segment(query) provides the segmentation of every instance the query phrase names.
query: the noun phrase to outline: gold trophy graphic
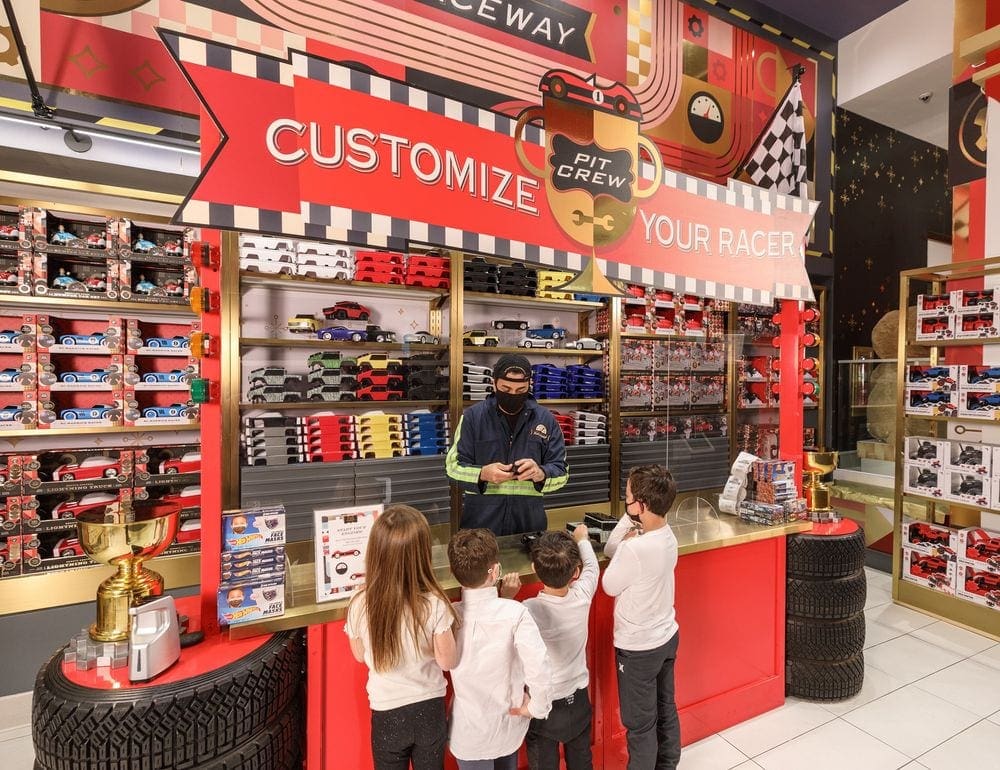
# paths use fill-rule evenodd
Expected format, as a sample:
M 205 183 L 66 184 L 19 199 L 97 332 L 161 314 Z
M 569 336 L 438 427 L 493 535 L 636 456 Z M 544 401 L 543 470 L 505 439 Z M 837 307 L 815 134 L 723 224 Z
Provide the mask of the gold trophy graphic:
M 636 216 L 638 200 L 650 197 L 660 188 L 662 174 L 662 157 L 652 141 L 640 133 L 641 108 L 632 92 L 619 82 L 606 87 L 597 85 L 596 76 L 585 78 L 564 70 L 552 70 L 544 75 L 539 86 L 543 99 L 542 106 L 524 109 L 518 117 L 515 133 L 515 148 L 519 161 L 526 170 L 544 183 L 548 202 L 561 229 L 576 242 L 595 250 L 613 244 L 629 232 Z M 620 291 L 610 284 L 590 260 L 582 274 L 562 289 L 572 291 L 619 295 Z M 545 168 L 541 168 L 529 159 L 523 145 L 524 132 L 529 123 L 541 121 L 546 133 Z M 645 149 L 655 169 L 654 178 L 644 186 L 639 173 L 639 149 Z

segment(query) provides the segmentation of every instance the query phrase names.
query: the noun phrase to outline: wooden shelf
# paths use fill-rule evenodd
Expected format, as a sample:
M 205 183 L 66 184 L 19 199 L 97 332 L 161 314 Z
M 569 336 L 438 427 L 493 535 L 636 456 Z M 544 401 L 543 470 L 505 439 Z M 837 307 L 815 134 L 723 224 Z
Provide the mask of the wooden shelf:
M 996 338 L 983 338 L 942 340 L 932 341 L 909 339 L 907 341 L 907 346 L 938 347 L 962 347 L 971 346 L 994 345 L 1000 344 L 1000 337 Z M 925 360 L 923 359 L 912 359 L 915 360 Z
M 145 320 L 152 316 L 165 315 L 180 315 L 192 318 L 196 315 L 188 305 L 177 305 L 110 300 L 91 300 L 63 297 L 12 295 L 0 295 L 0 303 L 6 306 L 35 307 L 47 309 L 62 308 L 76 312 L 113 310 L 126 315 L 138 314 Z M 101 315 L 108 315 L 106 311 Z
M 494 355 L 506 353 L 514 353 L 529 356 L 563 356 L 581 358 L 593 358 L 603 356 L 605 351 L 595 350 L 580 350 L 557 347 L 550 348 L 538 347 L 525 348 L 521 347 L 490 346 L 483 346 L 463 345 L 463 354 L 481 354 Z
M 372 283 L 368 282 L 267 274 L 250 271 L 240 270 L 241 287 L 252 286 L 266 286 L 303 292 L 321 293 L 326 291 L 340 293 L 346 296 L 362 296 L 399 298 L 404 295 L 406 299 L 429 301 L 447 298 L 451 294 L 449 289 L 429 289 L 416 286 Z
M 1000 512 L 985 506 L 976 505 L 975 503 L 950 500 L 945 498 L 939 498 L 906 491 L 901 492 L 903 497 L 922 501 L 939 505 L 954 506 L 958 506 L 985 511 Z
M 584 301 L 552 299 L 541 297 L 534 297 L 466 291 L 463 294 L 464 302 L 468 304 L 485 305 L 501 305 L 505 307 L 514 307 L 534 309 L 545 308 L 580 312 L 596 310 L 605 307 L 604 303 Z
M 18 431 L 4 430 L 5 439 L 28 437 L 61 436 L 106 434 L 107 435 L 130 434 L 138 434 L 150 432 L 187 431 L 200 431 L 200 424 L 182 425 L 174 424 L 170 425 L 142 426 L 123 426 L 67 428 L 41 429 L 33 429 Z
M 327 341 L 314 338 L 306 339 L 252 338 L 244 337 L 239 340 L 243 348 L 265 347 L 322 350 L 355 350 L 361 353 L 367 350 L 408 352 L 410 353 L 447 351 L 450 346 L 443 344 L 401 343 L 397 342 L 391 343 L 340 341 Z
M 986 417 L 982 418 L 958 416 L 936 415 L 925 415 L 909 413 L 904 413 L 904 418 L 909 419 L 922 420 L 926 420 L 934 422 L 960 422 L 983 423 L 997 424 L 998 420 Z
M 376 401 L 319 401 L 264 403 L 252 403 L 244 402 L 240 403 L 240 408 L 245 411 L 318 411 L 331 409 L 370 409 L 378 407 L 409 408 L 438 407 L 448 405 L 447 400 L 420 401 L 398 400 Z

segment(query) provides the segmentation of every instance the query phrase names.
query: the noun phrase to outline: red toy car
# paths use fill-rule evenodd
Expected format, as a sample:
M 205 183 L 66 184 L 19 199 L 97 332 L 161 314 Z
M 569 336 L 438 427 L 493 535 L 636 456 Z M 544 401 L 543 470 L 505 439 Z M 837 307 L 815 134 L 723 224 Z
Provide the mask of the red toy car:
M 361 552 L 357 548 L 352 550 L 340 551 L 334 551 L 329 555 L 334 558 L 340 558 L 350 556 L 359 556 Z
M 396 252 L 368 251 L 355 251 L 355 261 L 357 265 L 364 264 L 370 264 L 392 266 L 402 266 L 404 259 L 404 255 Z
M 200 518 L 195 518 L 182 523 L 178 530 L 175 542 L 179 543 L 190 542 L 195 542 L 200 540 Z
M 408 275 L 404 284 L 419 287 L 441 289 L 448 289 L 450 286 L 450 278 L 446 276 L 437 276 L 437 277 L 421 275 Z
M 639 299 L 645 299 L 646 295 L 646 287 L 641 285 L 633 284 L 628 284 L 625 288 L 626 293 L 631 297 Z
M 626 327 L 633 328 L 645 328 L 645 315 L 633 314 L 626 317 L 625 322 Z
M 921 556 L 911 563 L 909 572 L 913 575 L 924 578 L 928 578 L 933 574 L 947 572 L 947 562 L 943 559 L 932 556 Z
M 636 121 L 640 121 L 642 117 L 642 110 L 635 97 L 627 87 L 618 82 L 606 87 L 597 85 L 595 75 L 586 79 L 572 72 L 561 70 L 551 70 L 544 75 L 539 85 L 539 90 L 547 97 L 568 101 L 584 105 L 590 109 L 610 113 Z
M 77 537 L 61 538 L 53 548 L 53 557 L 60 558 L 74 556 L 84 556 L 85 553 Z
M 86 237 L 85 241 L 87 248 L 98 249 L 105 249 L 107 241 L 103 233 L 92 233 Z
M 117 503 L 120 497 L 116 494 L 101 492 L 86 494 L 78 500 L 70 500 L 59 503 L 51 511 L 52 519 L 64 519 L 76 517 L 88 511 L 107 508 L 108 504 Z
M 985 318 L 973 317 L 962 321 L 962 331 L 978 331 L 993 328 L 992 318 Z
M 926 310 L 945 310 L 951 307 L 950 302 L 951 298 L 949 293 L 942 295 L 923 295 L 921 309 Z
M 92 275 L 83 280 L 87 291 L 104 292 L 107 288 L 107 283 L 105 277 L 102 275 Z
M 693 318 L 685 320 L 685 329 L 690 330 L 704 330 L 704 325 L 703 320 L 699 318 Z
M 66 481 L 108 478 L 114 478 L 121 474 L 120 461 L 105 456 L 85 457 L 80 463 L 65 464 L 55 469 L 52 474 L 52 481 Z
M 0 225 L 0 239 L 4 239 L 15 240 L 19 238 L 19 228 L 14 225 Z
M 162 462 L 159 473 L 164 474 L 173 474 L 195 472 L 200 472 L 201 468 L 201 456 L 200 452 L 189 452 L 178 458 L 171 458 Z
M 948 545 L 950 538 L 949 533 L 932 527 L 925 523 L 919 522 L 910 526 L 908 536 L 909 542 L 914 543 L 923 543 L 939 545 Z
M 656 329 L 661 330 L 672 330 L 675 328 L 674 319 L 658 316 L 657 315 L 656 325 Z
M 162 248 L 165 254 L 172 256 L 180 256 L 184 253 L 181 244 L 176 241 L 169 240 L 163 243 Z
M 967 541 L 967 551 L 966 556 L 971 559 L 980 560 L 988 558 L 1000 558 L 1000 537 L 990 537 L 986 530 L 978 529 L 969 534 Z
M 359 387 L 376 385 L 377 386 L 385 386 L 394 389 L 402 389 L 403 385 L 403 378 L 397 374 L 391 374 L 387 371 L 369 370 L 360 373 L 358 377 L 358 383 Z
M 921 323 L 921 333 L 947 332 L 949 327 L 948 322 L 934 319 L 924 319 Z
M 358 388 L 356 395 L 359 400 L 368 401 L 402 400 L 405 394 L 402 390 L 391 388 L 386 386 L 372 385 L 363 385 Z
M 348 319 L 366 321 L 371 317 L 371 312 L 369 308 L 356 302 L 346 301 L 341 301 L 330 307 L 323 308 L 324 317 L 328 319 L 344 320 Z

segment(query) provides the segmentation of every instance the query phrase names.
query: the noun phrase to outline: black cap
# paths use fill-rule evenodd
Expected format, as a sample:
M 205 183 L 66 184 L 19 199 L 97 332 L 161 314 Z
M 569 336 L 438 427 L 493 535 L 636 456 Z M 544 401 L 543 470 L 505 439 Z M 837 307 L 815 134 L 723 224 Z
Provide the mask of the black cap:
M 531 372 L 531 367 L 530 363 L 526 357 L 518 354 L 504 354 L 497 361 L 493 368 L 493 376 L 495 380 L 503 379 L 507 379 L 519 381 L 523 380 L 526 381 L 530 380 Z

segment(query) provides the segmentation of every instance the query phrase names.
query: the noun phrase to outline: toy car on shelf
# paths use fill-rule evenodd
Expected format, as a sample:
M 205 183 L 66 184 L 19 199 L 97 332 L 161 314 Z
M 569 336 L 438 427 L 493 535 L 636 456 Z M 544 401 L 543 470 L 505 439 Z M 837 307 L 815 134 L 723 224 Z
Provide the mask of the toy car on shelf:
M 55 545 L 52 552 L 53 558 L 62 558 L 74 556 L 84 556 L 85 553 L 77 537 L 70 537 L 60 539 Z
M 950 535 L 948 532 L 938 528 L 932 527 L 922 522 L 918 522 L 911 526 L 908 533 L 908 539 L 910 543 L 919 544 L 921 543 L 947 546 L 950 541 Z
M 392 386 L 374 385 L 359 385 L 356 394 L 357 398 L 362 401 L 401 400 L 405 397 L 405 393 L 401 390 Z
M 71 346 L 101 346 L 108 347 L 109 343 L 106 335 L 102 333 L 95 333 L 93 334 L 69 334 L 61 335 L 58 341 L 60 345 Z
M 74 241 L 78 240 L 77 236 L 73 233 L 65 229 L 65 226 L 60 224 L 56 232 L 50 237 L 50 242 L 56 244 L 68 244 Z
M 386 386 L 391 389 L 396 389 L 401 390 L 403 387 L 403 377 L 398 374 L 391 374 L 384 370 L 380 371 L 366 370 L 359 375 L 357 382 L 358 388 L 370 385 Z
M 325 318 L 329 319 L 344 320 L 356 320 L 367 321 L 371 316 L 371 312 L 369 308 L 356 302 L 346 301 L 336 302 L 333 306 L 323 308 L 322 312 Z
M 297 333 L 313 333 L 317 332 L 320 326 L 320 322 L 313 316 L 309 314 L 298 314 L 287 319 L 287 327 L 290 332 Z
M 13 330 L 0 330 L 0 344 L 19 344 L 23 338 L 22 332 Z
M 158 406 L 148 407 L 142 410 L 142 416 L 148 419 L 178 417 L 185 417 L 189 416 L 189 411 L 187 405 L 175 403 L 168 406 Z
M 22 407 L 15 405 L 8 405 L 6 406 L 0 407 L 0 422 L 9 422 L 21 420 L 25 411 Z
M 497 330 L 508 329 L 528 330 L 529 325 L 528 321 L 522 320 L 496 320 L 492 322 L 493 329 L 499 329 Z
M 954 383 L 954 381 L 950 376 L 950 369 L 945 365 L 940 367 L 910 367 L 909 376 L 909 381 L 914 383 L 925 382 L 932 380 L 937 380 L 949 383 Z
M 358 263 L 356 267 L 354 279 L 358 281 L 399 285 L 403 285 L 403 279 L 401 268 L 397 266 L 375 264 L 369 263 Z
M 162 462 L 159 471 L 162 474 L 176 474 L 194 472 L 200 472 L 201 468 L 201 452 L 188 452 L 177 458 L 170 458 Z
M 20 237 L 19 232 L 19 228 L 15 225 L 0 225 L 0 239 L 7 240 L 16 240 Z
M 201 499 L 201 490 L 199 485 L 185 486 L 178 493 L 169 493 L 162 496 L 159 500 L 163 502 L 174 503 L 178 504 L 183 509 L 196 508 L 200 507 Z
M 1000 394 L 991 394 L 981 397 L 970 397 L 968 404 L 968 408 L 974 410 L 991 410 L 1000 407 Z M 949 395 L 932 393 L 926 395 L 923 403 L 929 403 L 930 396 L 941 395 Z M 947 401 L 947 398 L 943 399 L 937 399 L 937 401 Z
M 99 292 L 103 292 L 107 290 L 107 283 L 104 275 L 97 274 L 87 277 L 83 282 L 87 291 Z
M 105 383 L 109 381 L 111 373 L 103 369 L 95 369 L 91 371 L 73 371 L 61 372 L 58 376 L 59 381 L 65 383 Z
M 969 533 L 966 543 L 966 557 L 971 559 L 980 560 L 989 557 L 1000 559 L 1000 537 L 991 537 L 989 533 L 982 529 L 976 529 Z
M 395 332 L 383 329 L 377 325 L 367 325 L 365 331 L 367 342 L 376 342 L 380 343 L 387 342 L 395 342 Z
M 179 281 L 172 279 L 167 279 L 160 285 L 146 279 L 140 275 L 140 280 L 135 284 L 134 291 L 139 294 L 144 294 L 148 296 L 158 295 L 177 296 L 183 296 L 183 288 Z
M 357 357 L 356 364 L 360 372 L 375 370 L 387 371 L 391 373 L 398 373 L 402 371 L 403 363 L 401 359 L 395 358 L 391 358 L 385 353 L 369 353 Z
M 156 244 L 153 242 L 146 239 L 145 238 L 143 233 L 139 233 L 136 240 L 133 244 L 132 249 L 133 252 L 142 253 L 148 253 L 156 248 Z
M 499 338 L 490 334 L 485 330 L 474 329 L 463 332 L 463 345 L 468 346 L 476 346 L 495 347 L 499 346 L 500 342 Z
M 80 463 L 65 464 L 55 469 L 52 473 L 52 481 L 76 481 L 92 479 L 115 478 L 121 473 L 121 466 L 119 461 L 107 456 L 93 456 L 84 458 Z
M 68 291 L 85 291 L 87 287 L 74 276 L 60 267 L 59 274 L 54 277 L 50 284 L 52 287 Z
M 19 280 L 18 274 L 10 271 L 0 271 L 0 285 L 10 286 L 14 286 L 18 284 Z
M 528 337 L 543 339 L 551 339 L 558 340 L 562 339 L 566 336 L 567 332 L 566 328 L 557 327 L 551 324 L 544 324 L 540 327 L 528 328 L 526 332 Z
M 330 341 L 347 341 L 360 342 L 364 340 L 366 335 L 363 332 L 342 326 L 330 326 L 319 329 L 316 333 L 319 339 Z
M 83 495 L 79 500 L 70 500 L 59 503 L 51 510 L 52 519 L 62 519 L 73 518 L 85 512 L 102 508 L 106 508 L 109 504 L 117 502 L 120 498 L 117 494 L 105 492 L 94 492 Z
M 565 343 L 565 348 L 569 349 L 586 350 L 604 350 L 604 342 L 592 338 L 584 337 L 573 341 L 569 341 Z
M 440 337 L 436 335 L 432 335 L 427 331 L 422 330 L 415 332 L 404 334 L 403 339 L 403 343 L 433 344 L 434 345 L 440 344 Z
M 910 564 L 910 573 L 917 576 L 927 578 L 934 574 L 947 572 L 947 562 L 943 559 L 932 556 L 922 556 Z
M 145 347 L 154 348 L 190 348 L 190 342 L 189 337 L 178 335 L 169 338 L 161 337 L 150 337 L 144 342 Z
M 196 542 L 200 540 L 201 530 L 200 518 L 196 518 L 181 523 L 177 533 L 175 542 L 179 543 Z
M 549 339 L 542 339 L 526 337 L 518 341 L 517 346 L 525 348 L 545 348 L 549 349 L 554 348 L 555 344 L 553 340 Z
M 65 409 L 60 412 L 60 419 L 64 420 L 101 419 L 110 419 L 118 409 L 112 406 L 100 404 L 97 404 L 90 407 L 76 407 Z
M 165 372 L 151 372 L 145 373 L 142 377 L 143 382 L 149 384 L 180 383 L 184 383 L 188 381 L 190 375 L 188 371 L 177 369 Z
M 17 383 L 21 380 L 22 373 L 20 369 L 12 368 L 6 368 L 0 371 L 0 383 Z

